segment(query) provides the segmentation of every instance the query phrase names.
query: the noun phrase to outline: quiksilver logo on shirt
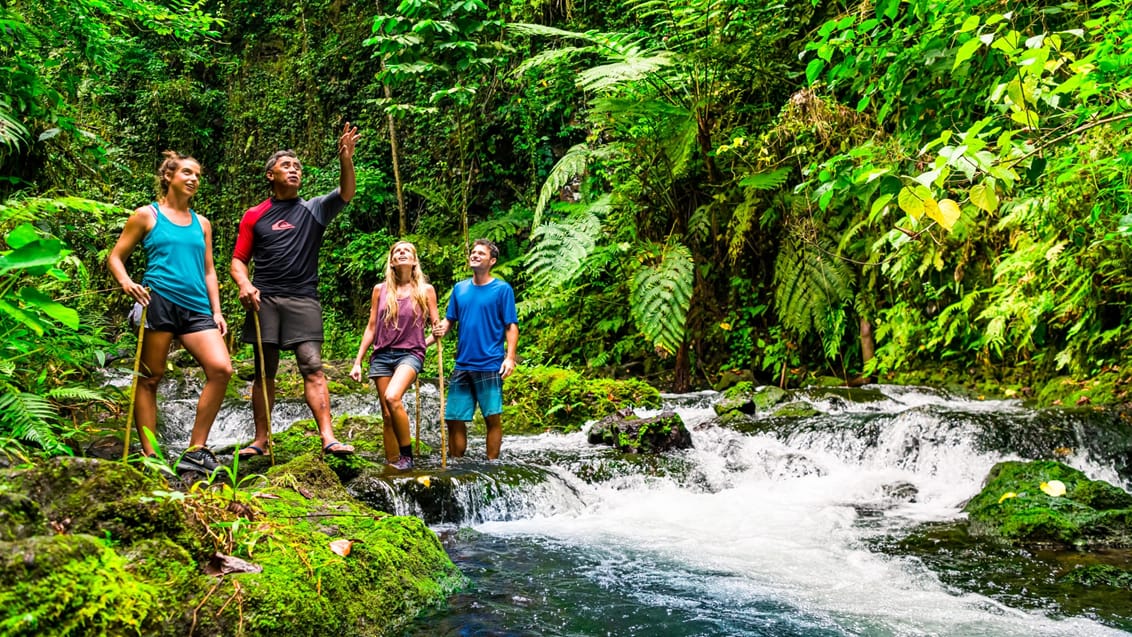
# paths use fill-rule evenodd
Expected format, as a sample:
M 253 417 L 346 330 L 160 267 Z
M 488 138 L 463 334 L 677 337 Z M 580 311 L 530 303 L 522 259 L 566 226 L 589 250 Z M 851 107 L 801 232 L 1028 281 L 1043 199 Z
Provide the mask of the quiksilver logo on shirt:
M 280 220 L 272 224 L 271 229 L 274 231 L 280 231 L 293 229 L 296 228 L 292 224 L 285 220 Z

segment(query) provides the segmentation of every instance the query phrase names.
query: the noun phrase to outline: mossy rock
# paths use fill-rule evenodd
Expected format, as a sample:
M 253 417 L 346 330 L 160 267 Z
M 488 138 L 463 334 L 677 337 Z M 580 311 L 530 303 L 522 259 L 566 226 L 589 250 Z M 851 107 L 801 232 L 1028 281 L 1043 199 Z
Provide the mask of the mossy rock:
M 57 457 L 40 464 L 0 473 L 0 484 L 4 484 L 7 491 L 24 494 L 38 504 L 44 518 L 59 532 L 88 534 L 97 537 L 106 537 L 118 544 L 128 545 L 138 540 L 159 535 L 169 536 L 189 547 L 197 556 L 208 552 L 198 541 L 182 508 L 168 499 L 153 499 L 153 491 L 169 488 L 162 480 L 142 473 L 129 464 L 86 458 Z M 19 515 L 14 510 L 6 515 Z
M 10 541 L 22 539 L 43 533 L 47 527 L 47 523 L 38 504 L 29 498 L 17 493 L 0 492 L 0 541 Z
M 821 412 L 808 402 L 802 401 L 793 401 L 780 404 L 774 408 L 771 416 L 778 418 L 795 418 L 793 419 L 807 418 L 821 414 Z
M 263 572 L 230 576 L 239 586 L 242 608 L 229 610 L 230 621 L 240 617 L 247 634 L 321 637 L 328 633 L 340 636 L 389 634 L 412 619 L 420 610 L 443 603 L 447 596 L 465 582 L 446 554 L 435 535 L 419 518 L 391 516 L 378 513 L 353 499 L 333 500 L 309 499 L 295 490 L 275 489 L 278 499 L 262 500 L 263 518 L 290 520 L 288 524 L 261 538 L 248 558 L 263 567 Z M 330 549 L 330 541 L 351 540 L 349 554 L 341 556 Z M 233 584 L 227 584 L 225 598 L 237 592 Z
M 395 633 L 422 609 L 439 604 L 464 581 L 430 529 L 419 519 L 385 515 L 350 497 L 326 462 L 313 453 L 271 470 L 269 476 L 238 492 L 222 484 L 201 484 L 179 493 L 121 463 L 78 459 L 57 460 L 0 473 L 0 484 L 22 535 L 35 527 L 35 504 L 53 528 L 41 524 L 37 535 L 0 544 L 6 558 L 0 577 L 0 600 L 6 612 L 0 623 L 0 635 L 183 635 L 187 634 L 302 635 L 379 635 Z M 231 573 L 218 580 L 203 571 L 222 552 L 263 568 L 261 572 Z M 353 542 L 347 554 L 331 550 L 335 539 Z M 101 489 L 104 507 L 91 504 L 92 489 Z M 46 493 L 59 502 L 50 506 L 37 502 Z M 109 479 L 120 480 L 117 486 L 102 483 Z M 88 512 L 74 509 L 87 502 Z
M 1082 472 L 1058 462 L 1048 461 L 1021 462 L 1011 461 L 997 464 L 991 471 L 981 492 L 963 508 L 969 515 L 970 532 L 975 536 L 993 538 L 1024 545 L 1046 545 L 1086 547 L 1132 547 L 1132 507 L 1096 509 L 1093 504 L 1118 507 L 1128 501 L 1114 492 L 1115 487 L 1090 480 Z M 1067 493 L 1061 497 L 1050 496 L 1041 489 L 1041 485 L 1056 480 L 1064 484 Z
M 40 535 L 16 543 L 0 542 L 0 554 L 5 555 L 0 578 L 0 605 L 4 610 L 4 618 L 0 625 L 0 633 L 7 635 L 108 635 L 144 634 L 143 627 L 159 614 L 163 592 L 159 582 L 148 582 L 131 572 L 128 562 L 94 536 L 79 535 Z
M 691 436 L 679 415 L 669 410 L 649 418 L 638 418 L 627 408 L 596 423 L 591 427 L 588 437 L 589 444 L 608 444 L 624 453 L 661 453 L 672 450 L 687 449 L 693 446 Z
M 640 380 L 588 379 L 574 371 L 560 368 L 520 366 L 505 382 L 503 423 L 505 431 L 511 434 L 540 433 L 548 429 L 570 431 L 578 428 L 588 421 L 599 419 L 627 407 L 659 408 L 661 404 L 659 391 Z

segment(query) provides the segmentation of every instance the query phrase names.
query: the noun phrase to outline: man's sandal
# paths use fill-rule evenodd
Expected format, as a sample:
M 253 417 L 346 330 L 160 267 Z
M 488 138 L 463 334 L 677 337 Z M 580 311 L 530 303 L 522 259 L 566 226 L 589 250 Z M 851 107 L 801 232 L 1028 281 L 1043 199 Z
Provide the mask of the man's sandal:
M 352 445 L 342 443 L 338 441 L 333 441 L 324 446 L 323 453 L 338 456 L 345 456 L 352 455 L 356 452 Z

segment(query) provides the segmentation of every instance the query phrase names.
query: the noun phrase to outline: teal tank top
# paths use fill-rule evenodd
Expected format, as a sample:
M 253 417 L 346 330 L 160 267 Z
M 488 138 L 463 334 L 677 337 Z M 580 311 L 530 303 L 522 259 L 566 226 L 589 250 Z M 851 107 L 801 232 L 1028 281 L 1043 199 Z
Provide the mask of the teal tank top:
M 204 232 L 196 214 L 192 210 L 190 225 L 180 226 L 168 219 L 153 202 L 155 225 L 142 241 L 147 259 L 147 269 L 142 283 L 177 305 L 194 312 L 212 316 L 212 310 L 205 281 L 205 243 Z

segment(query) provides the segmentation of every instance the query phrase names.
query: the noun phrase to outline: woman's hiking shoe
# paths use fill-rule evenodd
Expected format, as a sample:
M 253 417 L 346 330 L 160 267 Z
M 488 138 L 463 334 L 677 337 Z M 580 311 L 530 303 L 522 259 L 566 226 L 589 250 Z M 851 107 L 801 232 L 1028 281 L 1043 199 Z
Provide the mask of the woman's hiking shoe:
M 207 475 L 211 475 L 220 465 L 213 453 L 207 448 L 202 447 L 198 449 L 185 452 L 181 457 L 176 468 L 178 473 L 185 472 L 195 472 Z
M 407 471 L 413 469 L 413 458 L 406 456 L 400 456 L 397 460 L 390 464 L 390 466 L 400 471 Z

